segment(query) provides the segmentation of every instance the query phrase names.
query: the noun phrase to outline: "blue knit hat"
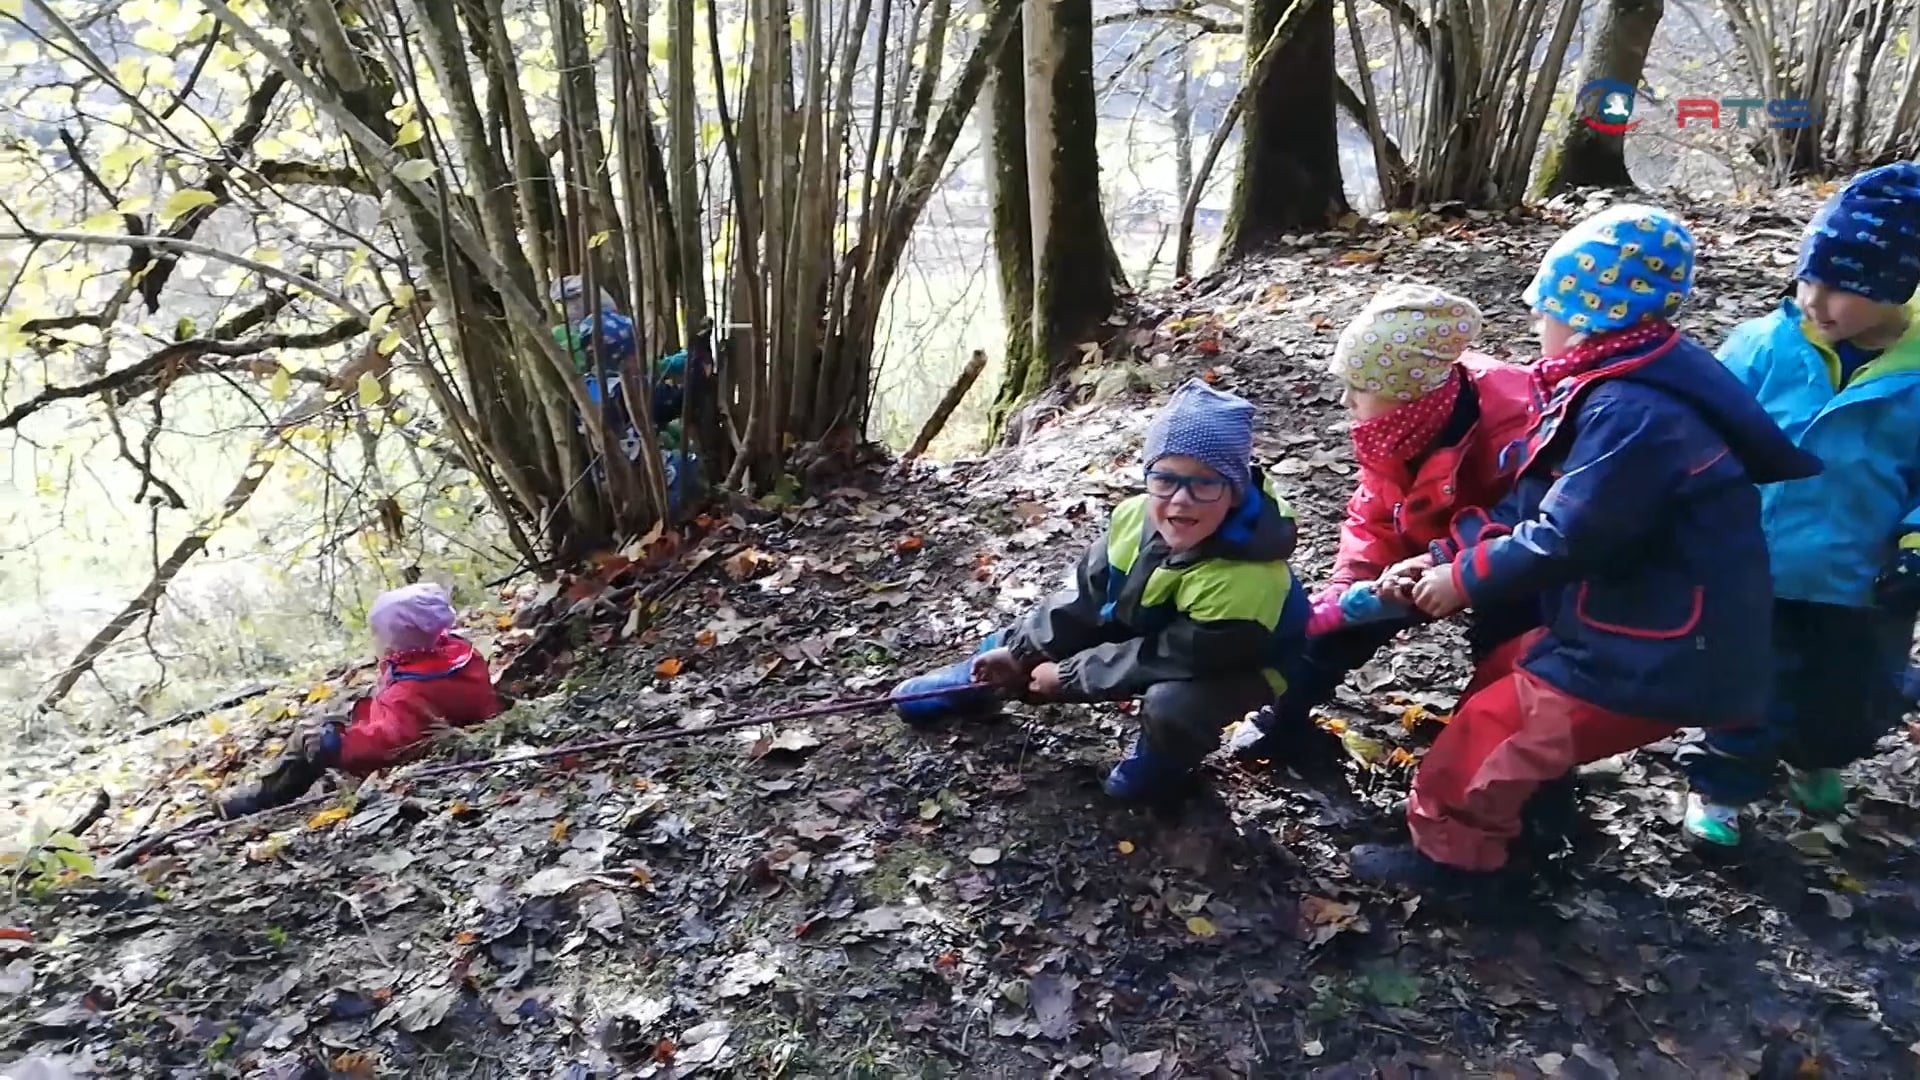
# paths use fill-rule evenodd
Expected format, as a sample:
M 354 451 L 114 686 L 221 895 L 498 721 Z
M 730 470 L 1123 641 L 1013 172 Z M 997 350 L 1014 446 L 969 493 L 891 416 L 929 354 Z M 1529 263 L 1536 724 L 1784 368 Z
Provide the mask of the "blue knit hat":
M 1151 423 L 1147 431 L 1144 455 L 1146 469 L 1151 469 L 1159 460 L 1171 456 L 1185 456 L 1198 460 L 1229 481 L 1237 495 L 1249 486 L 1255 412 L 1254 406 L 1241 397 L 1216 390 L 1196 378 L 1179 388 Z
M 1610 208 L 1578 222 L 1551 246 L 1523 297 L 1531 309 L 1583 333 L 1600 333 L 1629 327 L 1649 317 L 1670 318 L 1691 290 L 1696 242 L 1684 224 L 1669 212 L 1650 206 L 1629 204 Z
M 1884 303 L 1906 303 L 1920 287 L 1920 163 L 1897 162 L 1856 175 L 1821 207 L 1808 227 L 1794 276 Z

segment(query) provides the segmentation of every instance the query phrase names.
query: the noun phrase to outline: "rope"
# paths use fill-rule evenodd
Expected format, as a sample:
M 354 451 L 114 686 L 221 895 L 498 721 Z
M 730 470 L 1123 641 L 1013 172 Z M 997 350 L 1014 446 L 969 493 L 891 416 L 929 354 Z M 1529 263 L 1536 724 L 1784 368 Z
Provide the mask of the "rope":
M 936 698 L 972 689 L 986 689 L 988 684 L 970 683 L 963 686 L 905 694 L 834 700 L 817 705 L 716 723 L 692 729 L 656 730 L 629 736 L 564 745 L 550 749 L 481 760 L 443 764 L 410 772 L 400 779 L 412 781 L 584 754 L 597 754 L 643 744 L 671 742 L 756 726 L 766 726 L 834 715 L 875 711 L 901 704 Z M 114 858 L 112 866 L 124 868 L 163 844 L 172 845 L 212 835 L 271 814 L 320 805 L 335 798 L 331 791 L 239 816 L 195 826 L 193 820 L 183 824 L 180 831 L 166 831 Z

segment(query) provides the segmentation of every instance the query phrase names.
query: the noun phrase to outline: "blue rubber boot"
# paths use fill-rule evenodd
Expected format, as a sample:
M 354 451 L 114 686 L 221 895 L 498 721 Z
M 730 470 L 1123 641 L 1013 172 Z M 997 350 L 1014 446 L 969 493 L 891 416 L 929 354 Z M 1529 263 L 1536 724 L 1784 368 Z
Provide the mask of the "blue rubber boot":
M 1154 801 L 1173 797 L 1182 791 L 1192 772 L 1189 767 L 1163 753 L 1155 751 L 1144 737 L 1136 737 L 1126 755 L 1108 774 L 1103 784 L 1103 790 L 1111 797 L 1125 801 Z
M 989 714 L 997 707 L 998 695 L 990 687 L 971 687 L 973 658 L 999 646 L 1002 634 L 990 635 L 968 658 L 931 672 L 905 680 L 896 686 L 890 696 L 895 698 L 953 688 L 953 693 L 894 704 L 895 712 L 911 727 L 924 730 L 956 716 Z

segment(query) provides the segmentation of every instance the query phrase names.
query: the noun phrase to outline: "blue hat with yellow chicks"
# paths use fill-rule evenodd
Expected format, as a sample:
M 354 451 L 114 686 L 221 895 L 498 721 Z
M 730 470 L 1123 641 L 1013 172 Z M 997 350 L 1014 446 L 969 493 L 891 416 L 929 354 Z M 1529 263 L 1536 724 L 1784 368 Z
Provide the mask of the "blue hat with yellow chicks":
M 1594 334 L 1627 328 L 1649 318 L 1670 318 L 1691 290 L 1695 251 L 1694 237 L 1675 215 L 1656 207 L 1629 204 L 1613 207 L 1578 222 L 1552 245 L 1522 297 L 1534 312 L 1563 323 L 1581 333 Z

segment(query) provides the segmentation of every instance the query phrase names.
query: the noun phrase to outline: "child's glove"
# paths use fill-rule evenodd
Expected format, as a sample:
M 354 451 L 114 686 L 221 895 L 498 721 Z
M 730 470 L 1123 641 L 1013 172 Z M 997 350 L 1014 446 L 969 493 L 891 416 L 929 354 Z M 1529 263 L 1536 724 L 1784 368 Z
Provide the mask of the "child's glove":
M 1874 584 L 1874 600 L 1880 606 L 1896 612 L 1912 612 L 1920 609 L 1920 532 L 1906 534 L 1900 541 L 1900 547 L 1894 559 L 1876 578 Z
M 1384 599 L 1377 590 L 1377 582 L 1357 582 L 1336 597 L 1330 591 L 1323 591 L 1314 601 L 1307 627 L 1308 636 L 1315 636 L 1353 625 L 1404 618 L 1411 613 L 1407 606 Z
M 287 747 L 290 751 L 305 760 L 320 765 L 329 765 L 338 759 L 341 751 L 342 733 L 346 723 L 345 718 L 337 715 L 320 715 L 304 721 L 297 727 Z

